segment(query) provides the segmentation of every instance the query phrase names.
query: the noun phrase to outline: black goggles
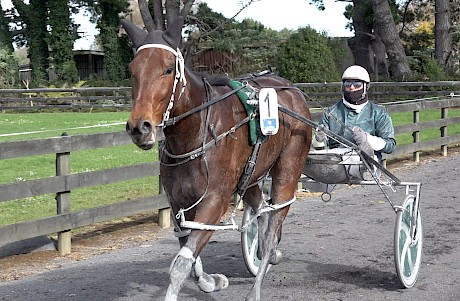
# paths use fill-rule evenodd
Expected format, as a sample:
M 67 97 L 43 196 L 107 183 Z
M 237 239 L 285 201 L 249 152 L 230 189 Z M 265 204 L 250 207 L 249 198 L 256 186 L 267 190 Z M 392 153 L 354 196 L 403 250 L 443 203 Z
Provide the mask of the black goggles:
M 346 80 L 343 82 L 343 86 L 348 88 L 352 86 L 353 86 L 358 89 L 362 88 L 364 83 L 362 81 L 354 80 Z

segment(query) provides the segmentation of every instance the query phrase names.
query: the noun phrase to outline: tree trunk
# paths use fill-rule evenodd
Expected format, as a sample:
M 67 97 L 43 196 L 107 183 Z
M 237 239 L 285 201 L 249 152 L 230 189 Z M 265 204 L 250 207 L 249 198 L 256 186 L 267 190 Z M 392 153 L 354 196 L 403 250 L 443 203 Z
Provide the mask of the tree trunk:
M 436 0 L 435 3 L 435 54 L 436 60 L 438 64 L 445 67 L 446 71 L 450 71 L 450 67 L 449 60 L 451 56 L 452 46 L 452 39 L 450 31 L 451 25 L 449 4 L 449 0 Z
M 391 75 L 398 80 L 404 80 L 406 76 L 410 75 L 411 71 L 400 39 L 398 35 L 391 11 L 387 0 L 371 0 L 374 16 L 374 27 L 379 33 L 387 52 Z
M 450 29 L 450 21 L 449 0 L 435 0 L 435 28 L 434 33 L 435 51 L 436 61 L 442 66 L 446 66 L 451 53 L 452 39 L 449 31 Z
M 386 56 L 386 50 L 379 33 L 376 29 L 374 36 L 372 40 L 372 48 L 374 52 L 375 56 L 374 61 L 374 74 L 373 81 L 379 81 L 383 79 L 383 78 L 388 79 L 389 77 L 388 68 L 388 64 Z
M 155 25 L 155 29 L 160 30 L 164 30 L 166 29 L 165 22 L 165 18 L 163 12 L 163 7 L 162 0 L 149 0 L 152 2 L 152 6 L 151 14 L 153 18 Z
M 371 58 L 373 55 L 370 47 L 371 43 L 372 24 L 366 23 L 365 17 L 368 13 L 368 0 L 353 0 L 353 12 L 352 14 L 353 26 L 355 33 L 355 37 L 348 40 L 348 44 L 353 54 L 354 59 L 356 64 L 361 66 L 365 68 L 369 73 L 373 73 L 373 66 Z
M 448 3 L 450 4 L 451 22 L 451 35 L 458 34 L 459 30 L 457 29 L 460 25 L 460 0 L 452 0 Z M 459 66 L 460 42 L 457 40 L 452 40 L 451 48 L 452 46 L 450 62 L 449 64 L 453 72 L 459 72 Z
M 149 11 L 148 5 L 146 0 L 138 0 L 138 3 L 140 14 L 144 23 L 145 29 L 149 32 L 153 31 L 156 28 L 151 15 Z

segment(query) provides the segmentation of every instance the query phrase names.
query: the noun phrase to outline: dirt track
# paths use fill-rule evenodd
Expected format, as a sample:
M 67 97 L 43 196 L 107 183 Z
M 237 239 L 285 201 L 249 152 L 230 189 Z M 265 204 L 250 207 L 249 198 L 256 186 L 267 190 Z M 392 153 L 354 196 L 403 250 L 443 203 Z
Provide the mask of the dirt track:
M 330 203 L 323 203 L 317 195 L 302 196 L 292 206 L 283 228 L 283 239 L 280 246 L 284 256 L 283 262 L 270 270 L 263 283 L 262 300 L 460 300 L 460 245 L 460 154 L 452 152 L 448 158 L 432 157 L 421 164 L 403 163 L 389 168 L 403 181 L 418 181 L 423 183 L 421 201 L 424 231 L 423 264 L 415 287 L 402 290 L 396 275 L 393 257 L 393 232 L 395 215 L 376 187 L 345 187 L 335 191 Z M 155 227 L 154 234 L 147 232 L 148 227 L 140 227 L 127 239 L 116 242 L 117 232 L 108 233 L 113 239 L 111 243 L 92 244 L 85 249 L 81 242 L 72 256 L 57 259 L 55 251 L 42 254 L 42 264 L 29 258 L 29 266 L 19 264 L 27 254 L 0 261 L 3 282 L 0 286 L 0 300 L 38 301 L 51 300 L 105 301 L 110 300 L 162 300 L 168 284 L 168 269 L 171 260 L 178 250 L 177 242 L 169 229 L 162 230 Z M 241 252 L 239 232 L 234 231 L 222 231 L 215 234 L 202 255 L 206 272 L 219 272 L 228 276 L 231 285 L 225 290 L 209 294 L 202 293 L 191 280 L 187 282 L 181 292 L 180 300 L 243 300 L 252 285 L 252 278 L 245 267 Z M 400 202 L 405 193 L 390 194 L 394 202 Z M 20 280 L 7 281 L 13 277 Z M 15 267 L 21 270 L 13 273 Z M 10 277 L 5 276 L 6 271 L 10 273 Z

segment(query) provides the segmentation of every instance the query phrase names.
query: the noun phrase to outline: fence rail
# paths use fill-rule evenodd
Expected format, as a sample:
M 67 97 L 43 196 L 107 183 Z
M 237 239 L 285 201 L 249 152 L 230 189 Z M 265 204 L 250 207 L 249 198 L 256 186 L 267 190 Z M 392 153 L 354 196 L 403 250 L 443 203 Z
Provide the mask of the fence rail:
M 159 224 L 163 227 L 170 227 L 169 206 L 165 194 L 161 193 L 149 197 L 102 206 L 76 212 L 70 212 L 70 191 L 77 189 L 102 185 L 146 177 L 159 176 L 159 162 L 152 162 L 101 170 L 70 174 L 70 158 L 72 152 L 91 149 L 118 146 L 132 143 L 130 137 L 124 132 L 107 133 L 40 139 L 24 141 L 0 143 L 0 159 L 7 159 L 49 154 L 56 154 L 56 176 L 7 184 L 0 184 L 0 202 L 48 194 L 56 194 L 58 215 L 42 219 L 11 224 L 0 228 L 0 244 L 12 242 L 47 234 L 58 233 L 58 249 L 61 254 L 70 253 L 70 229 L 153 210 L 159 210 Z
M 152 162 L 128 166 L 74 174 L 70 174 L 70 164 L 71 154 L 75 151 L 123 145 L 133 142 L 124 131 L 111 133 L 60 137 L 16 142 L 0 143 L 0 159 L 6 159 L 49 154 L 56 154 L 56 176 L 52 177 L 7 184 L 0 184 L 0 202 L 11 201 L 18 199 L 46 194 L 56 194 L 58 215 L 42 219 L 22 222 L 0 227 L 0 244 L 11 242 L 47 234 L 58 233 L 58 249 L 61 254 L 66 254 L 70 252 L 70 229 L 156 209 L 160 209 L 160 226 L 169 226 L 170 218 L 167 199 L 163 193 L 141 199 L 125 201 L 118 203 L 70 213 L 70 192 L 79 188 L 102 185 L 139 178 L 160 175 L 158 162 Z M 415 137 L 413 143 L 397 147 L 393 154 L 384 156 L 385 160 L 413 153 L 414 160 L 418 161 L 420 152 L 440 147 L 443 155 L 447 155 L 447 146 L 460 143 L 460 134 L 447 135 L 447 129 L 449 125 L 460 123 L 460 117 L 448 117 L 448 108 L 460 107 L 460 97 L 450 97 L 441 99 L 390 103 L 384 105 L 390 113 L 403 112 L 412 112 L 414 117 L 413 123 L 395 127 L 395 134 L 410 133 Z M 420 122 L 418 117 L 421 111 L 428 109 L 440 109 L 442 118 L 436 120 Z M 429 141 L 419 141 L 419 131 L 432 128 L 440 129 L 440 137 Z M 318 120 L 322 112 L 316 112 L 312 114 L 314 120 Z
M 90 87 L 88 88 L 47 88 L 25 89 L 6 89 L 0 90 L 0 110 L 31 110 L 60 109 L 64 110 L 75 109 L 81 110 L 94 109 L 110 109 L 123 110 L 128 109 L 132 106 L 131 87 Z M 447 96 L 451 94 L 460 95 L 460 81 L 439 81 L 435 82 L 373 82 L 369 91 L 369 97 L 376 102 L 380 103 L 384 103 L 403 100 L 418 99 L 433 97 Z M 341 82 L 327 82 L 325 83 L 295 83 L 295 85 L 304 91 L 313 102 L 311 106 L 316 107 L 326 106 L 336 101 L 341 98 Z

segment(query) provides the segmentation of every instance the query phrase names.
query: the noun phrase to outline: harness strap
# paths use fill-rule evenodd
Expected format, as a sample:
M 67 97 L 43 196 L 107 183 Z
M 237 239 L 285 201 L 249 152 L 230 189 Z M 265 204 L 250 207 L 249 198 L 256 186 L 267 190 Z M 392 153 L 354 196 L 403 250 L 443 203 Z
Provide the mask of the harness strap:
M 181 164 L 185 163 L 198 157 L 202 155 L 206 149 L 215 144 L 219 141 L 232 134 L 239 128 L 250 121 L 255 116 L 248 116 L 237 124 L 227 131 L 221 134 L 214 139 L 208 142 L 203 146 L 190 152 L 184 154 L 178 155 L 171 154 L 163 144 L 162 152 L 169 157 L 175 159 L 185 159 L 184 161 L 168 164 L 170 163 L 159 162 L 165 166 L 177 166 Z
M 242 196 L 245 192 L 248 187 L 250 179 L 252 176 L 254 172 L 257 159 L 262 141 L 261 137 L 258 137 L 257 140 L 256 144 L 255 144 L 251 155 L 249 159 L 246 164 L 244 172 L 239 181 L 237 187 L 237 192 Z
M 182 119 L 202 110 L 222 100 L 223 100 L 236 93 L 240 90 L 246 86 L 242 86 L 238 88 L 221 95 L 217 98 L 216 98 L 197 107 L 178 116 L 165 120 L 163 125 L 166 126 L 173 125 Z

